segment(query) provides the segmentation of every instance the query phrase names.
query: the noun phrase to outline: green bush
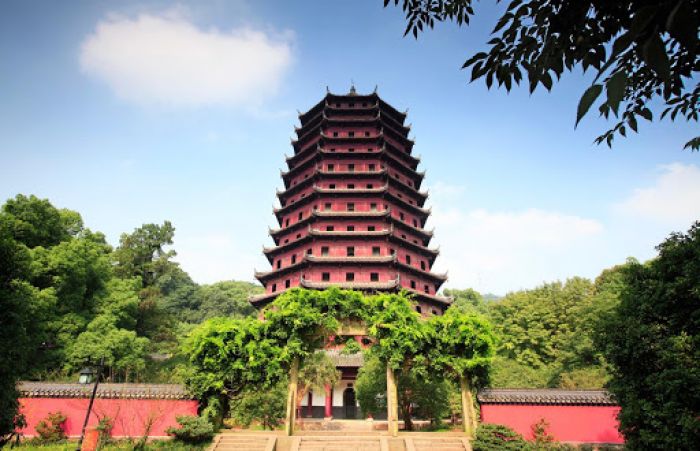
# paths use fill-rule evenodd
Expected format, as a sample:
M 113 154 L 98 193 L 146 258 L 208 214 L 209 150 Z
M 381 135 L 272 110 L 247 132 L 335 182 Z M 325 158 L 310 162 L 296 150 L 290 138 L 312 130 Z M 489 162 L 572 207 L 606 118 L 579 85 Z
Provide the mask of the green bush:
M 57 412 L 49 413 L 47 417 L 39 422 L 35 428 L 40 442 L 47 443 L 59 442 L 67 439 L 63 426 L 67 418 L 61 411 Z
M 193 443 L 193 444 L 205 442 L 211 440 L 214 434 L 214 427 L 204 418 L 196 416 L 179 416 L 175 418 L 180 425 L 180 428 L 169 428 L 165 431 L 170 435 L 173 435 L 176 440 L 187 443 Z
M 494 424 L 482 424 L 477 428 L 476 437 L 472 444 L 473 451 L 515 451 L 532 450 L 531 445 L 519 434 L 506 426 Z
M 231 418 L 239 425 L 247 428 L 254 422 L 260 423 L 264 429 L 274 429 L 282 424 L 286 409 L 286 394 L 287 392 L 286 383 L 282 382 L 268 389 L 250 389 L 243 392 L 238 399 L 233 401 L 230 413 Z

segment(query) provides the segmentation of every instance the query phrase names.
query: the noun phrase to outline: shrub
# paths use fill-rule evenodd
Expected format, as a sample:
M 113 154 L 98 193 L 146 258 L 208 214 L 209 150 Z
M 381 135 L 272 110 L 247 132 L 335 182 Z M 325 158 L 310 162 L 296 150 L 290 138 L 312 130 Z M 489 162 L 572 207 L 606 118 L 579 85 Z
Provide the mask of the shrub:
M 214 434 L 213 426 L 204 418 L 196 416 L 178 416 L 176 419 L 180 426 L 179 428 L 168 428 L 166 432 L 170 435 L 174 435 L 175 439 L 187 443 L 201 443 L 210 440 Z
M 47 417 L 39 422 L 35 428 L 41 442 L 49 443 L 52 442 L 58 442 L 66 439 L 67 437 L 63 428 L 65 422 L 67 418 L 61 411 L 57 412 L 49 413 Z
M 519 434 L 506 426 L 494 424 L 482 424 L 477 428 L 476 437 L 472 444 L 473 451 L 514 451 L 531 450 L 530 444 Z
M 239 425 L 248 428 L 253 422 L 258 422 L 266 429 L 272 430 L 282 424 L 286 409 L 286 386 L 283 382 L 267 389 L 249 389 L 243 392 L 238 399 L 233 402 L 230 414 L 232 419 Z
M 98 440 L 99 446 L 103 446 L 110 442 L 112 430 L 114 426 L 114 420 L 107 416 L 103 416 L 105 417 L 100 418 L 96 429 L 100 435 Z

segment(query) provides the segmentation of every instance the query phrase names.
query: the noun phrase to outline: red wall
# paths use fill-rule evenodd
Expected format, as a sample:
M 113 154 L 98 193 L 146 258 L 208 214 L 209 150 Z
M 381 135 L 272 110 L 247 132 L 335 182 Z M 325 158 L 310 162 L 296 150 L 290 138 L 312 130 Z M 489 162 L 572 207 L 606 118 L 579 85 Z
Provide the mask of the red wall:
M 533 439 L 532 426 L 543 418 L 549 423 L 548 433 L 554 437 L 556 441 L 575 443 L 609 443 L 622 444 L 624 440 L 618 429 L 617 415 L 620 410 L 619 406 L 590 406 L 568 405 L 559 406 L 547 405 L 491 404 L 481 404 L 482 422 L 487 423 L 506 425 L 528 439 Z
M 143 437 L 147 423 L 151 420 L 152 424 L 149 436 L 154 437 L 167 437 L 166 429 L 172 426 L 177 427 L 176 416 L 185 415 L 197 415 L 198 402 L 194 400 L 146 399 L 103 399 L 97 398 L 94 402 L 88 426 L 96 425 L 101 417 L 108 416 L 114 420 L 113 437 Z M 20 398 L 21 412 L 25 415 L 27 422 L 27 427 L 22 431 L 25 436 L 30 437 L 36 435 L 35 427 L 41 420 L 46 418 L 49 413 L 60 411 L 68 418 L 64 425 L 67 436 L 79 436 L 90 399 L 82 398 Z

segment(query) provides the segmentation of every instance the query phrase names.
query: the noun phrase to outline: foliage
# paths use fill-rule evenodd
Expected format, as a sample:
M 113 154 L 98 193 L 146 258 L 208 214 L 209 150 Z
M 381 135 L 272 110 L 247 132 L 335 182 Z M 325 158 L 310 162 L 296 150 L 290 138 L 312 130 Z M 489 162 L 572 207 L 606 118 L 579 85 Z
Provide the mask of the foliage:
M 164 451 L 194 451 L 199 450 L 204 451 L 209 445 L 208 443 L 194 444 L 188 444 L 173 440 L 154 440 L 145 444 L 143 449 L 147 451 L 153 451 L 157 450 Z M 67 442 L 56 444 L 39 444 L 32 440 L 28 440 L 15 447 L 23 451 L 75 451 L 75 443 Z M 127 440 L 113 441 L 100 447 L 101 451 L 134 451 L 134 442 Z
M 620 302 L 604 324 L 598 343 L 613 368 L 609 388 L 621 405 L 620 423 L 628 448 L 633 450 L 692 449 L 700 442 L 700 423 L 698 419 L 700 376 L 700 221 L 691 227 L 687 234 L 675 233 L 658 246 L 659 256 L 646 264 L 630 263 L 624 272 L 625 286 L 622 290 Z
M 470 288 L 465 289 L 448 289 L 444 290 L 444 295 L 453 298 L 453 302 L 449 309 L 454 310 L 458 310 L 464 313 L 469 313 L 473 314 L 476 313 L 483 314 L 486 312 L 487 306 L 481 294 L 475 290 Z
M 386 401 L 386 392 L 387 388 L 386 377 L 386 366 L 382 363 L 378 357 L 367 356 L 363 365 L 359 370 L 355 383 L 356 398 L 364 415 L 370 415 L 375 416 L 381 412 L 386 411 L 387 406 Z
M 488 373 L 495 349 L 496 339 L 489 322 L 482 317 L 462 314 L 457 310 L 448 310 L 445 315 L 431 317 L 430 322 L 432 329 L 429 342 L 429 348 L 431 367 L 438 373 L 448 371 L 458 378 L 466 377 L 472 386 L 484 386 L 488 380 Z
M 531 426 L 532 433 L 534 440 L 535 444 L 541 446 L 549 444 L 554 442 L 554 437 L 548 432 L 549 424 L 544 418 L 540 418 L 536 423 Z
M 480 424 L 477 430 L 475 439 L 472 443 L 472 449 L 475 451 L 521 451 L 530 449 L 530 445 L 526 442 L 522 436 L 506 426 L 494 424 Z
M 341 374 L 330 357 L 324 351 L 316 351 L 307 358 L 300 370 L 298 376 L 299 398 L 302 398 L 310 390 L 314 390 L 322 393 L 327 385 L 333 386 L 340 381 Z
M 199 287 L 197 294 L 197 298 L 199 303 L 196 314 L 193 312 L 193 318 L 200 322 L 207 319 L 215 317 L 243 317 L 254 316 L 255 310 L 248 300 L 250 296 L 261 293 L 264 289 L 258 285 L 247 282 L 237 281 L 222 281 L 216 283 Z
M 166 431 L 169 435 L 173 435 L 175 439 L 185 443 L 192 443 L 194 444 L 206 442 L 212 439 L 214 432 L 213 425 L 204 418 L 196 416 L 177 416 L 176 420 L 181 427 L 176 428 L 172 427 L 167 429 Z
M 67 438 L 64 428 L 64 424 L 68 418 L 61 412 L 53 412 L 48 414 L 46 418 L 41 420 L 36 426 L 35 429 L 41 442 L 46 443 L 56 442 L 64 440 Z
M 173 265 L 169 260 L 177 254 L 172 250 L 166 251 L 165 247 L 173 244 L 173 240 L 175 229 L 169 221 L 164 221 L 163 225 L 151 224 L 146 224 L 136 229 L 130 234 L 123 233 L 120 238 L 120 244 L 114 252 L 114 258 L 117 263 L 117 274 L 124 278 L 139 277 L 143 283 L 143 287 L 148 287 L 155 284 L 159 276 L 166 272 Z
M 698 32 L 700 24 L 700 2 L 696 0 L 646 1 L 627 0 L 610 2 L 594 0 L 572 2 L 565 0 L 511 0 L 494 28 L 487 52 L 479 52 L 467 59 L 462 68 L 472 68 L 471 80 L 483 78 L 489 89 L 494 81 L 509 90 L 527 77 L 530 93 L 540 85 L 551 91 L 554 77 L 559 80 L 563 73 L 580 66 L 584 70 L 593 69 L 596 75 L 593 85 L 583 94 L 577 110 L 577 124 L 605 89 L 606 98 L 599 107 L 600 114 L 608 118 L 611 112 L 620 120 L 614 127 L 596 139 L 598 143 L 605 142 L 610 146 L 616 133 L 624 137 L 628 129 L 636 132 L 639 117 L 651 121 L 654 115 L 649 107 L 657 100 L 665 106 L 661 117 L 668 116 L 673 120 L 679 115 L 687 120 L 697 121 L 700 90 L 697 75 L 700 70 Z M 415 37 L 425 28 L 432 28 L 436 22 L 454 20 L 460 25 L 468 25 L 474 12 L 472 0 L 402 0 L 407 21 L 406 34 L 412 32 Z M 685 146 L 696 150 L 700 149 L 700 136 L 689 141 Z M 384 0 L 385 7 L 392 0 Z
M 248 427 L 254 422 L 260 423 L 264 429 L 275 429 L 281 424 L 284 418 L 286 406 L 286 382 L 284 380 L 270 388 L 265 390 L 254 388 L 246 389 L 238 398 L 233 400 L 230 414 L 232 419 L 238 424 L 244 427 Z

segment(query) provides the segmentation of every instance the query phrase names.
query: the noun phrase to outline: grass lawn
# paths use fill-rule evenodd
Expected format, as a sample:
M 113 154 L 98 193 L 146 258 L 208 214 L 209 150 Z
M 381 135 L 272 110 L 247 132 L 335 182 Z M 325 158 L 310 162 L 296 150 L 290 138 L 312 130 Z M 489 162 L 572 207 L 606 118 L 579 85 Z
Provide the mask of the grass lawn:
M 145 448 L 146 451 L 154 451 L 158 450 L 165 451 L 203 451 L 208 447 L 209 442 L 197 445 L 185 444 L 181 442 L 167 440 L 148 442 Z M 43 445 L 30 442 L 25 442 L 14 448 L 23 451 L 75 451 L 77 442 L 65 442 L 54 444 L 49 444 Z M 121 451 L 134 450 L 135 443 L 127 441 L 113 442 L 99 449 L 103 451 Z M 4 450 L 10 450 L 9 446 L 5 446 Z

